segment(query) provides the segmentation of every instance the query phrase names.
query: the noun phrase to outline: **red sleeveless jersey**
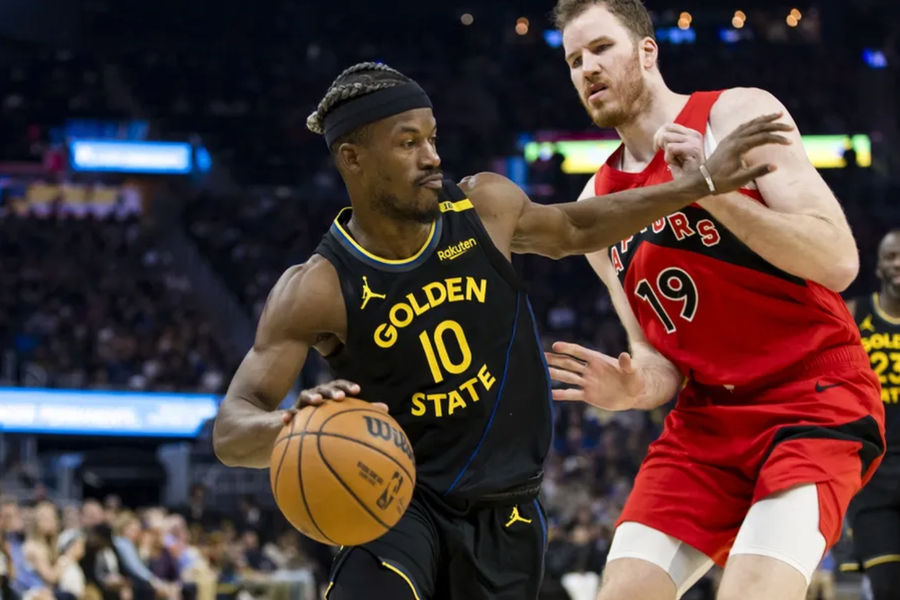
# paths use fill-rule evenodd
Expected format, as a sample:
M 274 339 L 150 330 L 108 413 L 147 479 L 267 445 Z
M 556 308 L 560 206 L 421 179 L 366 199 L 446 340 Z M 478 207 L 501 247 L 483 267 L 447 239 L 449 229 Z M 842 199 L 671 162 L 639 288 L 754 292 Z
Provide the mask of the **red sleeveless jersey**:
M 861 343 L 857 327 L 839 295 L 816 283 L 795 277 L 772 265 L 749 248 L 696 203 L 661 220 L 609 248 L 609 256 L 633 310 L 649 342 L 694 381 L 709 385 L 744 385 L 766 379 L 800 363 L 814 359 L 818 353 L 831 348 Z M 672 180 L 661 150 L 641 173 L 628 173 L 613 168 L 624 148 L 620 147 L 596 174 L 595 189 L 597 196 Z M 705 134 L 711 108 L 722 92 L 694 92 L 675 122 Z M 756 190 L 740 190 L 755 200 L 765 202 Z

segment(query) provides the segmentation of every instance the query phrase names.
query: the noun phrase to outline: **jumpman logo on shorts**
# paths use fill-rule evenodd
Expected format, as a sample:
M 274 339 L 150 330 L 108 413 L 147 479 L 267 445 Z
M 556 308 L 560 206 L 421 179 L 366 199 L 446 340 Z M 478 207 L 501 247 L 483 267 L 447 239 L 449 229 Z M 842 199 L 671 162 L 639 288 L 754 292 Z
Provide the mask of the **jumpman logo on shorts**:
M 362 276 L 363 283 L 363 287 L 362 300 L 361 310 L 364 310 L 369 300 L 374 299 L 384 299 L 386 298 L 385 294 L 381 294 L 373 292 L 370 288 L 366 276 Z
M 533 523 L 531 519 L 526 519 L 520 516 L 517 505 L 512 510 L 509 520 L 505 525 L 506 529 L 516 522 L 523 522 L 527 524 Z

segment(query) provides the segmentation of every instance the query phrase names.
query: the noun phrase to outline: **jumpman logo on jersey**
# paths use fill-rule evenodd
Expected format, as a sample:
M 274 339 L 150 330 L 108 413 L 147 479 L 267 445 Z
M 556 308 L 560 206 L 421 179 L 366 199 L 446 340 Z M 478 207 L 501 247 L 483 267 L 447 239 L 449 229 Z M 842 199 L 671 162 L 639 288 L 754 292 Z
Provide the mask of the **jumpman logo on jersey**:
M 509 520 L 505 525 L 506 529 L 516 522 L 523 522 L 527 524 L 533 523 L 531 519 L 526 519 L 520 516 L 517 505 L 512 510 Z
M 363 287 L 362 300 L 361 310 L 364 310 L 369 300 L 374 299 L 384 299 L 386 298 L 385 294 L 381 294 L 373 292 L 370 288 L 366 276 L 362 276 L 363 283 Z
M 875 330 L 874 326 L 872 322 L 872 315 L 868 315 L 863 321 L 860 325 L 860 330 L 866 330 L 874 332 Z

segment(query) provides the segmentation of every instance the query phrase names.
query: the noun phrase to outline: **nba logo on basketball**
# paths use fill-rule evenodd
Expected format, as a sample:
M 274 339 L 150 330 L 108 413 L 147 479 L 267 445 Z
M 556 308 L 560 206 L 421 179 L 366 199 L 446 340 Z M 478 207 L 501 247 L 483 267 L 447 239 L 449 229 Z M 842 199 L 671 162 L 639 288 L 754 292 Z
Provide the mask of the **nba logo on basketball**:
M 376 502 L 377 506 L 383 510 L 385 510 L 390 506 L 403 483 L 403 478 L 399 471 L 395 471 L 390 481 Z M 402 513 L 403 511 L 403 505 L 398 501 L 398 510 Z

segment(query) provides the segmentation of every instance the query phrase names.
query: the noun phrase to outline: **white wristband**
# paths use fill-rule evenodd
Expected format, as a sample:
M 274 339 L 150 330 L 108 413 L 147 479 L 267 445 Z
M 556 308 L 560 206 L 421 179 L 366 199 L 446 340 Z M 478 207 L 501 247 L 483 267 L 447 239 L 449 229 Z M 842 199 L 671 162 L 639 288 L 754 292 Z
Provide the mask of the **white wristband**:
M 710 193 L 715 194 L 717 191 L 715 185 L 711 176 L 705 164 L 700 164 L 699 169 L 705 180 L 709 189 Z

